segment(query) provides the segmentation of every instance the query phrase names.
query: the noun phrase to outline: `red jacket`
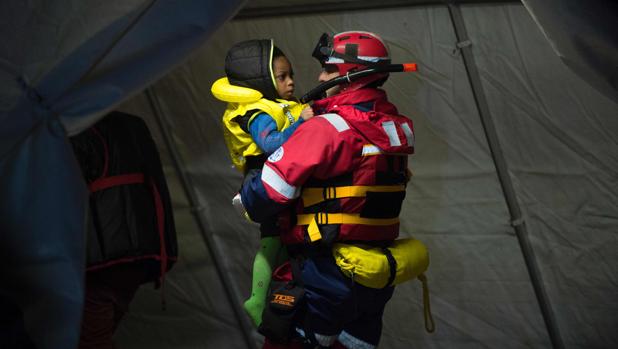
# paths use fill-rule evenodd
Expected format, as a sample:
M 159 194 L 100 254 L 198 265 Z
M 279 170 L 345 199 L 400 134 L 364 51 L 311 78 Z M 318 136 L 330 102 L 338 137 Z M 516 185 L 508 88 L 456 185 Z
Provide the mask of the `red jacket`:
M 398 236 L 399 228 L 398 216 L 405 193 L 405 185 L 407 181 L 407 156 L 414 152 L 414 137 L 412 120 L 398 114 L 396 107 L 387 100 L 385 92 L 378 89 L 362 89 L 339 94 L 316 102 L 313 108 L 322 114 L 311 119 L 300 126 L 284 145 L 270 156 L 264 167 L 261 178 L 264 189 L 270 200 L 285 205 L 300 197 L 296 205 L 297 223 L 282 234 L 282 242 L 289 244 L 321 240 L 327 242 L 346 240 L 392 240 Z M 311 233 L 311 221 L 317 225 L 320 233 Z M 345 194 L 346 190 L 358 192 L 350 195 Z M 335 191 L 340 196 L 332 196 Z

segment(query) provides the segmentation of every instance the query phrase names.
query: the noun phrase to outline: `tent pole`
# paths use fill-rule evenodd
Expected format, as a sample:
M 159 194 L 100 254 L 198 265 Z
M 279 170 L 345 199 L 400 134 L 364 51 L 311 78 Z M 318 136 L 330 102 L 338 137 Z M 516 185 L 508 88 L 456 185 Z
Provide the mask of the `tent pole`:
M 242 20 L 269 17 L 286 17 L 298 15 L 310 15 L 367 10 L 379 10 L 403 7 L 434 6 L 440 6 L 444 5 L 445 0 L 383 0 L 379 1 L 371 0 L 339 1 L 334 0 L 327 2 L 320 2 L 313 4 L 298 4 L 275 6 L 269 6 L 251 7 L 250 2 L 237 13 L 232 20 Z M 487 3 L 521 3 L 521 0 L 452 0 L 458 3 L 470 4 Z
M 469 40 L 459 5 L 449 1 L 447 4 L 450 16 L 458 42 L 474 98 L 496 169 L 501 186 L 511 218 L 511 224 L 514 228 L 540 308 L 552 345 L 554 349 L 562 349 L 564 346 L 547 293 L 545 289 L 540 270 L 537 264 L 533 249 L 529 239 L 526 225 L 519 206 L 513 184 L 509 175 L 509 170 L 504 157 L 486 98 L 484 94 L 480 75 L 472 53 Z
M 174 167 L 178 175 L 184 191 L 199 227 L 200 233 L 211 256 L 217 271 L 218 276 L 222 283 L 225 290 L 233 290 L 236 292 L 225 292 L 228 300 L 240 325 L 248 349 L 256 349 L 255 343 L 252 337 L 252 328 L 243 312 L 240 304 L 234 295 L 237 294 L 236 289 L 228 275 L 230 275 L 224 269 L 222 255 L 213 237 L 207 233 L 207 226 L 203 217 L 196 208 L 200 207 L 199 200 L 192 184 L 190 177 L 185 173 L 182 158 L 177 149 L 169 130 L 166 126 L 166 117 L 162 110 L 160 103 L 152 87 L 145 89 L 145 94 L 155 117 L 158 127 L 160 130 L 167 148 L 170 153 Z

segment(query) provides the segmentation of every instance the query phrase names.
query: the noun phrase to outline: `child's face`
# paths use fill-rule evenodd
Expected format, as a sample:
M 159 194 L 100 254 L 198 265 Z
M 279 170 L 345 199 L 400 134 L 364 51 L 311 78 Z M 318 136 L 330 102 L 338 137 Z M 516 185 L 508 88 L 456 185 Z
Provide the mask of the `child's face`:
M 293 98 L 294 90 L 293 71 L 290 63 L 287 58 L 283 56 L 279 56 L 274 59 L 273 64 L 273 72 L 275 77 L 276 87 L 279 97 L 287 100 Z

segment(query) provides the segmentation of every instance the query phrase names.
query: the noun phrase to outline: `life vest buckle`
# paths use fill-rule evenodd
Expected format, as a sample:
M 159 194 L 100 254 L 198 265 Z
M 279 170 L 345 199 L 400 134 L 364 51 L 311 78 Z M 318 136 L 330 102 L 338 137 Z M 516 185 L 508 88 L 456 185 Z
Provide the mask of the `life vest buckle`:
M 329 224 L 328 221 L 328 213 L 322 212 L 318 212 L 316 213 L 315 214 L 315 220 L 318 225 L 322 225 Z
M 336 199 L 337 198 L 336 187 L 324 187 L 323 190 L 323 195 L 322 195 L 324 200 Z

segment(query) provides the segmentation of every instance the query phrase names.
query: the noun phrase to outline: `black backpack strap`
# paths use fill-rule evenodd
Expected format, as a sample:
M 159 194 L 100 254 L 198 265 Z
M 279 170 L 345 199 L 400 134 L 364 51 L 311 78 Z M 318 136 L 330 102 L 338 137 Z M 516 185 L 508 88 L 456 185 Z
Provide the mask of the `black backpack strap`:
M 301 287 L 304 287 L 304 284 L 302 280 L 302 273 L 300 268 L 301 262 L 302 264 L 303 259 L 302 255 L 298 255 L 296 256 L 295 256 L 290 259 L 290 263 L 292 268 L 292 272 L 293 282 Z

